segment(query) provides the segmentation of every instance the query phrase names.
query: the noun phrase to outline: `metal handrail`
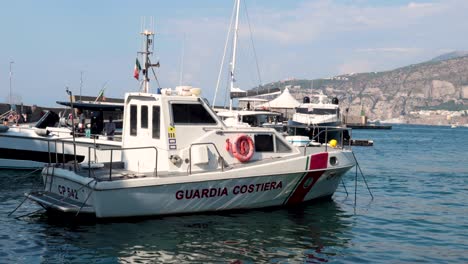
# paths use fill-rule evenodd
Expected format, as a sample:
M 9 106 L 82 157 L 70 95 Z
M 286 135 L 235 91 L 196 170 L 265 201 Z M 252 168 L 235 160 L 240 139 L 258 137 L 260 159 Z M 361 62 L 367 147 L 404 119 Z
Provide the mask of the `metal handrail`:
M 344 131 L 351 131 L 351 129 L 349 128 L 340 127 L 336 126 L 318 126 L 314 125 L 311 129 L 319 129 L 321 128 L 317 134 L 313 136 L 311 140 L 315 140 L 319 141 L 319 137 L 324 133 L 325 133 L 325 151 L 328 151 L 328 132 L 331 132 L 336 131 L 340 132 L 341 149 L 344 149 L 345 146 L 344 141 Z M 306 128 L 310 128 L 310 126 L 302 125 L 295 125 L 295 126 L 290 127 L 294 129 L 294 135 L 298 134 L 297 133 L 297 128 L 301 128 L 305 129 Z M 347 146 L 351 146 L 351 141 L 349 141 Z M 306 152 L 304 148 L 304 153 Z M 351 138 L 351 133 L 350 136 Z
M 65 144 L 81 145 L 82 146 L 91 144 L 91 146 L 88 146 L 88 176 L 91 177 L 91 149 L 103 151 L 111 151 L 110 157 L 110 161 L 109 180 L 112 180 L 112 178 L 113 150 L 122 151 L 128 150 L 147 149 L 154 149 L 156 154 L 155 155 L 155 163 L 154 176 L 157 177 L 158 157 L 158 151 L 157 147 L 153 146 L 139 147 L 132 147 L 124 148 L 120 147 L 102 148 L 103 145 L 108 147 L 111 145 L 103 144 L 97 144 L 95 140 L 94 143 L 82 142 L 77 142 L 67 141 L 67 139 L 71 139 L 72 137 L 69 138 L 58 138 L 54 139 L 46 138 L 38 138 L 38 140 L 47 141 L 49 158 L 48 166 L 50 166 L 52 162 L 52 158 L 50 145 L 51 141 L 55 143 L 55 147 L 56 157 L 55 163 L 59 163 L 58 160 L 58 154 L 57 143 L 60 142 L 62 143 L 62 168 L 66 167 L 65 166 Z M 77 153 L 75 151 L 74 155 Z
M 320 132 L 311 139 L 314 140 L 318 138 L 322 133 L 326 133 L 325 136 L 325 144 L 327 150 L 328 143 L 327 145 L 328 139 L 328 132 L 339 131 L 341 131 L 341 144 L 343 149 L 344 147 L 344 137 L 343 132 L 346 130 L 350 130 L 349 128 L 331 127 L 323 126 L 319 128 L 325 128 L 325 130 L 318 131 Z M 348 146 L 351 146 L 351 144 L 352 143 L 348 142 Z M 329 129 L 330 128 L 332 129 Z
M 192 173 L 192 158 L 191 154 L 192 146 L 201 145 L 212 145 L 217 153 L 219 158 L 220 158 L 222 163 L 221 164 L 221 170 L 224 171 L 224 167 L 225 161 L 224 157 L 221 155 L 215 144 L 211 142 L 206 142 L 208 143 L 192 143 L 189 148 L 189 175 L 193 174 Z
M 153 174 L 155 178 L 156 177 L 157 177 L 158 157 L 158 151 L 157 147 L 153 146 L 148 146 L 146 147 L 137 147 L 119 148 L 115 148 L 101 149 L 101 148 L 98 150 L 105 151 L 110 151 L 109 179 L 110 180 L 112 180 L 112 168 L 113 160 L 112 162 L 113 152 L 114 150 L 118 150 L 122 151 L 129 150 L 148 149 L 154 149 L 156 154 L 155 157 L 155 166 Z M 90 164 L 90 162 L 88 158 L 88 163 Z M 88 168 L 90 171 L 90 165 L 89 168 Z

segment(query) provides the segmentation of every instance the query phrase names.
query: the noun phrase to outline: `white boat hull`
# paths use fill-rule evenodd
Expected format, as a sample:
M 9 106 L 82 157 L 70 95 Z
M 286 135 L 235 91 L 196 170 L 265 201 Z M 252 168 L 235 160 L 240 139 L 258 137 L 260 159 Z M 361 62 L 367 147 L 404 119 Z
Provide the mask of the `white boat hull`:
M 5 169 L 36 169 L 41 168 L 50 162 L 53 163 L 70 162 L 74 160 L 72 140 L 69 130 L 56 128 L 49 136 L 42 136 L 33 128 L 11 127 L 7 132 L 0 133 L 0 168 Z M 76 146 L 76 157 L 78 163 L 88 161 L 89 151 L 86 145 L 81 144 Z M 95 161 L 106 162 L 110 160 L 109 152 L 99 151 L 101 152 L 92 152 L 91 161 Z M 80 142 L 86 142 L 91 146 L 95 142 L 91 139 L 81 137 L 76 140 Z M 122 143 L 98 140 L 99 143 L 109 144 L 113 146 L 120 146 Z M 120 151 L 114 152 L 114 160 L 118 160 L 115 157 L 120 157 Z M 63 140 L 65 143 L 60 142 L 56 143 L 55 140 Z
M 126 217 L 140 216 L 195 213 L 240 209 L 248 209 L 296 204 L 319 198 L 333 195 L 342 177 L 354 164 L 349 157 L 340 156 L 341 166 L 316 169 L 306 164 L 307 170 L 287 173 L 267 174 L 252 176 L 233 177 L 237 172 L 233 170 L 210 175 L 195 175 L 185 176 L 184 182 L 172 183 L 163 178 L 154 177 L 153 179 L 143 178 L 137 183 L 134 179 L 130 185 L 126 180 L 116 181 L 96 181 L 92 178 L 84 178 L 75 174 L 67 169 L 50 169 L 45 168 L 43 172 L 46 191 L 57 194 L 65 198 L 81 204 L 86 204 L 98 218 Z M 58 208 L 38 199 L 34 199 L 46 208 L 56 210 Z M 299 163 L 303 164 L 306 158 L 309 165 L 309 158 L 304 157 Z M 310 164 L 314 163 L 311 155 Z M 53 179 L 49 176 L 53 173 Z M 267 167 L 271 169 L 271 164 Z M 259 168 L 257 172 L 263 170 Z

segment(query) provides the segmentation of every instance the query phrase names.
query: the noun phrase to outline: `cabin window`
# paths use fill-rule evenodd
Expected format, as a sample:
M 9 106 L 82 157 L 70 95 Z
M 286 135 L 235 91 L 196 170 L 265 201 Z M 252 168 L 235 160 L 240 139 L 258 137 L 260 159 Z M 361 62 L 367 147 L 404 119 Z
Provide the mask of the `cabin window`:
M 141 106 L 141 114 L 140 118 L 141 128 L 148 128 L 148 106 Z
M 152 111 L 152 137 L 156 139 L 159 139 L 160 137 L 160 106 L 153 106 Z
M 321 115 L 328 115 L 337 114 L 337 110 L 335 109 L 314 108 L 313 108 L 296 108 L 296 113 L 308 114 Z
M 255 146 L 255 151 L 258 152 L 272 152 L 274 151 L 273 136 L 273 135 L 266 134 L 264 135 L 256 135 L 254 136 Z
M 137 135 L 137 106 L 135 105 L 131 105 L 130 108 L 130 135 L 135 136 Z
M 277 137 L 275 137 L 276 141 L 275 144 L 276 142 L 276 152 L 290 152 L 291 150 L 289 146 Z
M 171 103 L 172 107 L 173 121 L 176 124 L 216 124 L 216 121 L 204 107 L 200 104 L 193 104 Z

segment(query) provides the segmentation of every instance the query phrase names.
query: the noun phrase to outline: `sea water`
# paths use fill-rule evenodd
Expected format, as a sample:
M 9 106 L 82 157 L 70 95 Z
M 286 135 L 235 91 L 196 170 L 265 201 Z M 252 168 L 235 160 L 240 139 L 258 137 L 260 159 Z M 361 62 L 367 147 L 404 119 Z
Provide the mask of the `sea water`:
M 344 178 L 347 194 L 341 185 L 331 200 L 290 208 L 239 211 L 215 214 L 161 217 L 115 222 L 91 222 L 74 223 L 39 213 L 17 219 L 16 217 L 39 210 L 40 206 L 28 201 L 12 216 L 7 215 L 22 202 L 24 193 L 42 187 L 39 175 L 21 171 L 0 171 L 0 263 L 182 263 L 186 262 L 211 263 L 256 263 L 260 262 L 281 263 L 413 263 L 419 262 L 434 263 L 468 263 L 468 128 L 395 125 L 392 130 L 353 130 L 353 138 L 374 140 L 374 147 L 354 147 L 355 154 L 375 198 L 372 200 L 359 173 L 355 186 L 356 170 L 352 169 Z

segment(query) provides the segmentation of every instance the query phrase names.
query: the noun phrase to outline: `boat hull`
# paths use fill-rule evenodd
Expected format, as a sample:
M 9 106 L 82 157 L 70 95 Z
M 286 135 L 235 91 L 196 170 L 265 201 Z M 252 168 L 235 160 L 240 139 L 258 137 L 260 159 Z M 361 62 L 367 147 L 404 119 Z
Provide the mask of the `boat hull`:
M 19 127 L 10 129 L 4 133 L 0 133 L 0 169 L 38 169 L 49 163 L 64 163 L 71 162 L 75 159 L 74 150 L 71 137 L 69 131 L 65 130 L 61 132 L 53 131 L 50 136 L 42 136 L 37 133 L 38 130 L 33 128 L 24 128 Z M 93 146 L 94 141 L 91 139 L 77 138 L 77 141 L 89 141 L 87 145 L 76 145 L 76 159 L 78 163 L 87 162 L 89 154 L 88 146 Z M 109 152 L 93 152 L 90 154 L 94 154 L 91 158 L 92 161 L 96 160 L 104 162 L 109 161 Z M 117 157 L 120 155 L 120 151 L 114 155 Z M 118 146 L 120 143 L 111 143 Z
M 133 183 L 130 188 L 123 183 L 121 188 L 116 186 L 117 182 L 97 182 L 90 178 L 85 179 L 72 175 L 73 172 L 56 168 L 52 179 L 47 173 L 43 175 L 47 191 L 57 194 L 76 203 L 86 204 L 86 208 L 93 208 L 87 213 L 92 213 L 98 218 L 132 217 L 139 216 L 197 213 L 242 209 L 250 209 L 267 207 L 292 205 L 320 198 L 332 196 L 343 176 L 352 166 L 348 164 L 341 167 L 312 170 L 301 172 L 245 177 L 232 177 L 224 179 L 167 184 L 157 184 L 156 178 L 153 185 Z M 51 210 L 66 211 L 38 199 L 33 199 L 44 207 Z M 78 210 L 70 212 L 78 213 Z

